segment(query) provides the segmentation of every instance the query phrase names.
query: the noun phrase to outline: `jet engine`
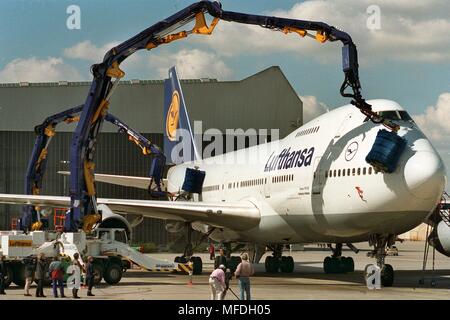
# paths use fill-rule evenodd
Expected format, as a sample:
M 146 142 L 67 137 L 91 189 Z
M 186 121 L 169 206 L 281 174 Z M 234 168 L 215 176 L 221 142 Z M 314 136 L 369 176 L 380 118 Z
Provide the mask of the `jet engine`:
M 98 205 L 99 210 L 102 214 L 102 221 L 95 228 L 120 228 L 125 229 L 128 239 L 131 239 L 132 231 L 132 225 L 128 222 L 126 218 L 120 215 L 115 213 L 106 205 L 102 204 Z
M 433 230 L 428 238 L 429 244 L 434 247 L 437 251 L 446 256 L 450 257 L 450 227 L 445 221 L 441 220 L 436 226 Z

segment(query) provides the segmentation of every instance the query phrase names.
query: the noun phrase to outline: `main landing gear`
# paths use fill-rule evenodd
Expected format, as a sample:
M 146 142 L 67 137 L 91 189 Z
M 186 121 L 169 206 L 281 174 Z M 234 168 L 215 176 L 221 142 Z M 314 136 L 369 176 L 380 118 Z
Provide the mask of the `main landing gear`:
M 391 246 L 395 244 L 395 235 L 384 235 L 374 234 L 369 239 L 369 245 L 374 246 L 374 250 L 367 253 L 367 255 L 376 259 L 376 263 L 381 270 L 381 285 L 385 287 L 389 287 L 393 285 L 394 279 L 394 271 L 393 267 L 389 264 L 385 264 L 386 248 Z M 366 279 L 370 275 L 365 274 Z
M 334 249 L 330 243 L 328 246 L 332 252 L 331 256 L 325 258 L 323 264 L 324 272 L 328 274 L 340 274 L 352 272 L 354 271 L 354 262 L 353 258 L 349 257 L 342 257 L 342 249 L 343 243 L 337 243 Z
M 265 262 L 265 268 L 266 272 L 271 273 L 276 273 L 279 271 L 283 273 L 292 273 L 294 270 L 294 261 L 292 256 L 282 256 L 282 252 L 283 246 L 281 245 L 277 245 L 273 247 L 268 247 L 273 251 L 272 256 L 266 257 Z

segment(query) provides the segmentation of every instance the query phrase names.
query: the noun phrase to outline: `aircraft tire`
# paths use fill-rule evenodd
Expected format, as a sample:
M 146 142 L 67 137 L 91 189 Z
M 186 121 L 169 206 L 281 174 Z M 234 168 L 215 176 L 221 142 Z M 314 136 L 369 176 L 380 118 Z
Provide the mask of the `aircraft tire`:
M 390 287 L 393 285 L 394 279 L 394 271 L 393 267 L 389 264 L 385 264 L 381 271 L 381 282 L 382 286 L 386 287 Z
M 332 258 L 328 256 L 324 259 L 323 266 L 323 268 L 325 273 L 328 274 L 332 273 L 332 265 L 331 267 L 332 262 Z
M 235 272 L 237 268 L 237 267 L 242 261 L 241 257 L 237 256 L 231 256 L 229 262 L 227 263 L 227 267 L 229 268 L 231 272 Z
M 277 273 L 279 268 L 279 261 L 272 256 L 268 256 L 265 260 L 265 268 L 266 272 L 271 273 Z
M 283 273 L 292 273 L 294 269 L 294 261 L 292 257 L 290 256 L 282 256 L 281 258 L 280 267 L 280 271 Z
M 343 261 L 345 265 L 345 268 L 346 272 L 354 272 L 354 261 L 352 257 L 345 257 L 344 256 Z
M 203 266 L 202 264 L 202 260 L 200 257 L 194 256 L 190 258 L 193 264 L 193 275 L 201 275 L 202 273 Z
M 294 260 L 292 256 L 288 256 L 287 259 L 288 267 L 288 271 L 286 272 L 290 273 L 293 273 L 295 266 Z
M 185 257 L 181 256 L 177 256 L 176 258 L 175 256 L 174 262 L 177 263 L 187 263 L 187 259 Z

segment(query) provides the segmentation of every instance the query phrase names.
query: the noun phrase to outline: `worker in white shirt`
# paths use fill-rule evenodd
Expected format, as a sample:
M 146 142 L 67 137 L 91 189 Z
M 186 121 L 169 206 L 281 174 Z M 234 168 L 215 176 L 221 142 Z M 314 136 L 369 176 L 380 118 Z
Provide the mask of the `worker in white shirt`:
M 209 281 L 210 286 L 211 290 L 211 300 L 222 300 L 222 296 L 224 291 L 225 291 L 225 269 L 226 269 L 225 265 L 221 264 L 218 268 L 213 271 L 210 276 Z

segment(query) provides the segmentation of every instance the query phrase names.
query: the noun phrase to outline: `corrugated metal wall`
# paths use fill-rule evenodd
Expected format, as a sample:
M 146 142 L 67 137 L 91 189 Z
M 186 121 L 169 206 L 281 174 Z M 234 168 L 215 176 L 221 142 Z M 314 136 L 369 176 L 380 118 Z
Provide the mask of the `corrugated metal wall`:
M 96 156 L 96 173 L 104 173 L 143 176 L 147 176 L 150 164 L 150 159 L 142 155 L 139 148 L 127 140 L 126 135 L 117 133 L 100 133 Z M 34 144 L 35 136 L 33 132 L 22 132 L 0 131 L 0 193 L 17 193 L 22 194 L 24 190 L 24 178 L 30 154 Z M 62 176 L 56 171 L 68 169 L 67 165 L 61 162 L 69 158 L 69 149 L 72 133 L 60 132 L 53 139 L 49 151 L 46 175 L 43 184 L 42 194 L 55 195 L 68 195 L 68 187 L 69 177 Z M 160 244 L 167 244 L 168 236 L 165 230 L 163 221 L 155 219 L 145 219 L 143 223 L 134 229 L 134 240 L 141 242 L 154 242 Z M 98 197 L 132 199 L 148 199 L 147 191 L 99 183 L 97 187 Z M 5 205 L 0 205 L 0 229 L 4 230 L 10 227 L 11 218 L 21 216 L 21 206 Z M 143 134 L 158 145 L 163 146 L 162 134 Z
M 213 127 L 222 130 L 240 128 L 270 129 L 275 128 L 280 129 L 280 137 L 284 137 L 294 129 L 293 123 L 301 123 L 303 119 L 302 102 L 282 72 L 279 67 L 271 67 L 243 80 L 222 82 L 215 81 L 203 82 L 199 80 L 182 80 L 181 82 L 191 122 L 198 120 L 203 121 L 203 131 Z M 49 83 L 31 84 L 27 87 L 16 84 L 0 84 L 0 131 L 31 131 L 34 126 L 44 120 L 47 116 L 84 103 L 90 86 L 89 82 L 71 82 L 67 84 Z M 110 112 L 124 121 L 136 130 L 142 132 L 163 133 L 163 81 L 142 80 L 137 84 L 127 81 L 121 82 L 111 100 Z M 105 122 L 101 132 L 115 132 L 117 128 Z M 71 125 L 61 125 L 57 130 L 72 132 L 75 127 Z

